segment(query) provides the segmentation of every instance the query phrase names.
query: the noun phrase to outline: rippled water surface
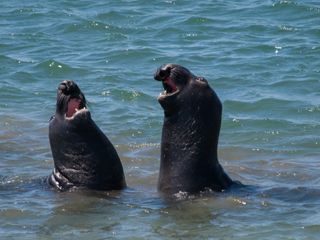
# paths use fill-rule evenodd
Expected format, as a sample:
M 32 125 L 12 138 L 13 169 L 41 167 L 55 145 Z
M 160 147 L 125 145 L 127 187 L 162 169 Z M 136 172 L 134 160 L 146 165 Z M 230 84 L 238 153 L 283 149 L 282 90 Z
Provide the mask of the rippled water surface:
M 320 165 L 319 161 L 320 129 L 320 5 L 318 1 L 255 1 L 148 1 L 144 0 L 110 1 L 32 1 L 2 0 L 0 11 L 0 233 L 0 239 L 229 239 L 320 239 Z M 223 119 L 219 145 L 220 162 L 231 177 L 247 185 L 244 189 L 220 193 L 207 193 L 197 197 L 180 194 L 179 201 L 169 201 L 158 194 L 156 188 L 159 165 L 160 145 L 163 112 L 156 99 L 163 86 L 153 79 L 153 73 L 158 66 L 169 62 L 179 63 L 190 69 L 194 74 L 204 76 L 215 90 L 223 103 Z M 122 160 L 129 188 L 121 192 L 93 192 L 89 191 L 57 192 L 46 185 L 45 178 L 52 172 L 53 162 L 48 140 L 48 120 L 54 112 L 57 84 L 64 79 L 74 79 L 86 95 L 93 118 L 114 144 Z

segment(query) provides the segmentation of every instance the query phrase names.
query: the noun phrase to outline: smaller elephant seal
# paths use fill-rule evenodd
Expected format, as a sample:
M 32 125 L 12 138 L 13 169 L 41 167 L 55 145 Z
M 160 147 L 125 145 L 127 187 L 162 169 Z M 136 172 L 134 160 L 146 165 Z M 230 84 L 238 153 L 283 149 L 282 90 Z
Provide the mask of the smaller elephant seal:
M 51 118 L 49 126 L 49 139 L 54 162 L 54 168 L 53 172 L 49 178 L 49 183 L 60 190 L 66 190 L 73 187 L 82 187 L 97 190 L 118 190 L 123 189 L 126 185 L 123 168 L 118 155 L 113 145 L 95 123 L 92 119 L 89 111 L 86 106 L 86 100 L 84 95 L 74 81 L 62 81 L 58 87 L 56 109 L 55 115 Z
M 221 121 L 222 109 L 222 105 L 217 95 L 204 78 L 195 76 L 187 69 L 179 65 L 173 64 L 166 64 L 157 69 L 154 75 L 155 80 L 162 81 L 164 92 L 160 93 L 158 100 L 164 111 L 164 120 L 162 134 L 160 168 L 158 183 L 158 189 L 162 192 L 172 194 L 180 192 L 196 193 L 202 191 L 210 189 L 214 191 L 222 191 L 227 189 L 235 183 L 231 179 L 224 171 L 218 161 L 217 150 Z

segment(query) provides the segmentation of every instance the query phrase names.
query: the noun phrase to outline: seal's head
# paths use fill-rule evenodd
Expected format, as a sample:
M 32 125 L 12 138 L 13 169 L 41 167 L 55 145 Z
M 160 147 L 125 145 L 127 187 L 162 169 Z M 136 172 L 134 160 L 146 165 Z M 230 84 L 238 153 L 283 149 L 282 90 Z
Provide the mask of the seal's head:
M 86 100 L 84 95 L 76 83 L 70 80 L 65 80 L 59 84 L 57 92 L 56 117 L 57 115 L 60 117 L 70 121 L 74 120 L 77 115 L 77 118 L 81 116 L 82 115 L 86 115 L 89 113 L 86 106 Z
M 168 116 L 176 112 L 183 107 L 189 104 L 192 99 L 191 106 L 193 101 L 204 95 L 210 95 L 212 91 L 207 82 L 203 77 L 197 77 L 191 73 L 188 69 L 182 66 L 175 64 L 165 64 L 156 70 L 154 77 L 155 80 L 162 81 L 164 91 L 159 94 L 158 100 L 165 112 L 165 115 Z

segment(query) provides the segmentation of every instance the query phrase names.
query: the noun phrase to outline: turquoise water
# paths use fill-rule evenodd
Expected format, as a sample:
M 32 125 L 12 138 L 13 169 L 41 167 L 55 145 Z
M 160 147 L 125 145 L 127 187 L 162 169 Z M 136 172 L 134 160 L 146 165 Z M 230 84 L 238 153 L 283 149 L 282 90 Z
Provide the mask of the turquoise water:
M 110 1 L 32 1 L 2 0 L 0 11 L 0 202 L 0 239 L 256 239 L 318 239 L 320 235 L 320 172 L 319 156 L 320 134 L 320 3 L 314 0 L 296 1 L 148 1 L 144 0 Z M 163 112 L 156 99 L 163 86 L 153 79 L 153 73 L 159 65 L 170 62 L 178 63 L 190 69 L 194 74 L 204 76 L 219 95 L 223 104 L 223 118 L 219 147 L 220 162 L 231 177 L 249 186 L 245 189 L 217 194 L 205 194 L 199 197 L 179 196 L 181 201 L 167 202 L 156 191 L 160 151 L 160 141 Z M 122 160 L 129 188 L 121 192 L 55 192 L 42 181 L 52 170 L 53 162 L 48 140 L 48 120 L 54 112 L 57 85 L 64 79 L 75 80 L 86 95 L 93 118 L 114 144 Z

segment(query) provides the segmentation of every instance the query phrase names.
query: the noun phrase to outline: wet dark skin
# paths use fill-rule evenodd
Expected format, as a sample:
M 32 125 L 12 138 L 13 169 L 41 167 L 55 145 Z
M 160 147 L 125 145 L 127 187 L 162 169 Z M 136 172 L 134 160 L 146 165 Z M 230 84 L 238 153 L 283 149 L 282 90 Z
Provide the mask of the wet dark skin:
M 215 191 L 222 191 L 227 189 L 236 184 L 224 171 L 218 160 L 217 148 L 221 123 L 222 105 L 217 95 L 204 78 L 195 76 L 187 69 L 179 65 L 173 64 L 166 64 L 157 69 L 154 76 L 155 80 L 161 81 L 165 91 L 159 95 L 158 100 L 164 111 L 164 120 L 162 132 L 160 169 L 158 183 L 158 188 L 160 192 L 173 194 L 182 191 L 182 192 L 195 193 L 208 189 Z
M 86 107 L 86 100 L 84 95 L 74 81 L 64 81 L 60 83 L 57 92 L 57 97 L 56 112 L 50 121 L 49 128 L 49 139 L 54 162 L 54 169 L 49 178 L 49 183 L 53 186 L 60 190 L 66 190 L 74 187 L 78 187 L 99 190 L 116 190 L 123 189 L 126 185 L 123 168 L 118 155 L 113 145 L 95 123 L 92 119 L 90 113 Z

